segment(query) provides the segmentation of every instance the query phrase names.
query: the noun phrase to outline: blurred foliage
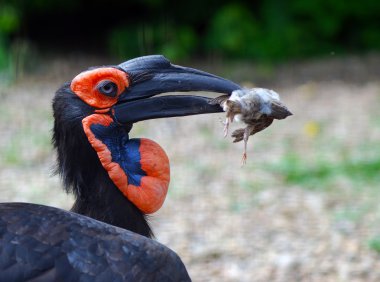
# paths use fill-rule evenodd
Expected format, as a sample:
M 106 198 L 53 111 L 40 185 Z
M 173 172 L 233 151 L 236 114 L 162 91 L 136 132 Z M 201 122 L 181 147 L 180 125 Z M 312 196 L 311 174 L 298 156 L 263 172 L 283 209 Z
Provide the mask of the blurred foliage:
M 380 236 L 376 236 L 374 237 L 369 240 L 368 239 L 368 244 L 369 248 L 376 252 L 380 254 Z
M 286 183 L 291 184 L 298 185 L 312 189 L 330 188 L 336 186 L 336 184 L 341 178 L 348 179 L 352 182 L 363 183 L 378 183 L 380 179 L 379 170 L 380 172 L 380 150 L 375 150 L 378 147 L 371 146 L 374 150 L 375 151 L 372 158 L 367 157 L 363 158 L 354 158 L 351 156 L 344 156 L 337 162 L 333 162 L 323 158 L 321 158 L 313 162 L 308 159 L 305 159 L 304 156 L 293 153 L 286 155 L 275 165 L 270 168 L 281 175 Z
M 191 27 L 185 26 L 175 27 L 174 25 L 170 25 L 156 24 L 158 25 L 126 26 L 115 28 L 110 34 L 108 40 L 109 53 L 113 54 L 121 58 L 128 58 L 153 53 L 162 53 L 174 60 L 187 58 L 194 53 L 197 41 L 195 32 Z
M 206 38 L 206 47 L 211 51 L 221 55 L 224 55 L 243 58 L 256 56 L 259 52 L 258 44 L 255 39 L 260 38 L 259 24 L 258 23 L 248 9 L 240 4 L 235 3 L 223 7 L 219 9 L 211 20 L 210 26 Z
M 10 61 L 9 48 L 9 43 L 10 39 L 9 36 L 19 28 L 20 22 L 20 16 L 17 10 L 14 6 L 7 4 L 0 4 L 0 70 L 5 68 L 9 66 Z
M 380 1 L 368 0 L 357 1 L 299 0 L 234 1 L 220 0 L 203 1 L 197 0 L 172 3 L 168 0 L 136 0 L 124 1 L 110 0 L 106 2 L 99 0 L 70 0 L 64 1 L 42 0 L 3 0 L 0 6 L 0 67 L 4 67 L 9 61 L 8 55 L 12 40 L 21 37 L 27 37 L 33 40 L 33 35 L 40 34 L 39 39 L 52 38 L 58 49 L 69 35 L 78 40 L 82 40 L 124 58 L 150 53 L 162 53 L 170 58 L 178 60 L 191 58 L 197 56 L 213 56 L 269 62 L 334 53 L 370 51 L 380 49 L 380 22 L 378 18 L 380 11 Z M 93 44 L 95 36 L 99 45 Z

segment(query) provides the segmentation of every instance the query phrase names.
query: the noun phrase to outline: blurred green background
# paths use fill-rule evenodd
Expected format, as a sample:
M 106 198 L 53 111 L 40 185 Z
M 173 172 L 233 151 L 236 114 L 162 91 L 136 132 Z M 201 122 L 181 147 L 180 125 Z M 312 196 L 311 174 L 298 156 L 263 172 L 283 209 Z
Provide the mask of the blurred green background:
M 379 17 L 380 13 L 380 2 L 372 0 L 353 1 L 303 0 L 232 1 L 220 0 L 203 1 L 135 0 L 124 1 L 78 0 L 55 1 L 49 0 L 2 0 L 0 4 L 0 69 L 9 66 L 9 60 L 18 60 L 15 50 L 22 54 L 25 42 L 41 51 L 52 50 L 85 50 L 113 56 L 120 58 L 133 57 L 149 53 L 161 53 L 174 60 L 186 60 L 199 57 L 228 58 L 267 62 L 277 62 L 291 59 L 327 55 L 332 52 L 340 54 L 374 51 L 380 49 Z
M 157 0 L 129 1 L 72 0 L 60 1 L 36 0 L 0 0 L 0 201 L 23 201 L 47 204 L 70 209 L 73 199 L 65 194 L 58 176 L 49 177 L 56 161 L 50 140 L 53 122 L 51 100 L 58 87 L 89 66 L 115 64 L 137 56 L 156 53 L 164 54 L 174 63 L 199 68 L 231 79 L 248 87 L 274 88 L 295 116 L 277 122 L 248 140 L 248 165 L 240 167 L 243 144 L 232 144 L 230 138 L 223 138 L 222 114 L 146 121 L 135 125 L 130 136 L 152 138 L 165 148 L 171 162 L 172 178 L 167 199 L 161 210 L 151 218 L 158 240 L 179 252 L 195 281 L 380 281 L 380 116 L 380 1 L 307 0 L 225 1 L 161 1 Z

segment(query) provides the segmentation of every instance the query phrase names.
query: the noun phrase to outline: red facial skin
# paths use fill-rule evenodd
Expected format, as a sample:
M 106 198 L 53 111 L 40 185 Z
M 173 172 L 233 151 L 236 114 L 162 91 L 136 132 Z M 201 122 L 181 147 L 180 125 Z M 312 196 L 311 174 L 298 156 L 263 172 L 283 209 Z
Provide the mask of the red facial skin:
M 142 176 L 140 186 L 136 186 L 128 183 L 128 176 L 118 163 L 113 161 L 111 152 L 107 146 L 101 140 L 97 139 L 91 129 L 91 125 L 98 124 L 104 126 L 108 126 L 114 122 L 111 116 L 108 114 L 110 107 L 117 103 L 119 95 L 129 86 L 129 82 L 127 74 L 120 70 L 113 68 L 100 68 L 84 72 L 75 77 L 71 84 L 71 90 L 81 99 L 89 105 L 95 108 L 96 113 L 86 117 L 82 121 L 84 131 L 91 145 L 95 150 L 103 167 L 107 171 L 110 178 L 123 194 L 144 213 L 152 213 L 158 210 L 162 205 L 165 200 L 170 180 L 170 167 L 168 158 L 165 152 L 158 144 L 151 140 L 147 139 L 140 139 L 140 146 L 139 151 L 141 158 L 139 165 L 146 175 Z M 96 87 L 103 81 L 112 81 L 117 85 L 118 89 L 116 97 L 110 97 L 102 94 Z
M 116 103 L 120 94 L 129 86 L 129 82 L 127 74 L 124 72 L 115 68 L 107 67 L 86 71 L 81 73 L 74 78 L 71 84 L 71 90 L 77 95 L 85 102 L 89 105 L 95 108 L 100 109 L 110 108 L 112 106 Z M 117 86 L 118 92 L 116 97 L 111 97 L 101 94 L 97 88 L 97 86 L 104 81 L 110 81 L 114 82 Z

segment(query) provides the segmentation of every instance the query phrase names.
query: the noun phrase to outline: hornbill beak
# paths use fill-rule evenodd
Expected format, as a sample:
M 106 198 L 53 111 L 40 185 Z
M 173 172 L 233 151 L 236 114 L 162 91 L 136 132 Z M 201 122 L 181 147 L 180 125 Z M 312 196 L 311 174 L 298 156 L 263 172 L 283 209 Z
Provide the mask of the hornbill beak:
M 129 79 L 130 85 L 120 96 L 118 102 L 112 109 L 114 119 L 121 124 L 127 124 L 150 119 L 201 114 L 221 112 L 222 108 L 218 105 L 212 105 L 208 102 L 212 99 L 206 97 L 185 95 L 177 95 L 163 96 L 151 98 L 153 96 L 164 93 L 173 92 L 206 91 L 227 94 L 231 94 L 233 90 L 241 89 L 240 86 L 228 80 L 209 73 L 194 69 L 171 64 L 166 58 L 160 55 L 154 55 L 137 58 L 121 64 L 117 67 L 127 73 Z

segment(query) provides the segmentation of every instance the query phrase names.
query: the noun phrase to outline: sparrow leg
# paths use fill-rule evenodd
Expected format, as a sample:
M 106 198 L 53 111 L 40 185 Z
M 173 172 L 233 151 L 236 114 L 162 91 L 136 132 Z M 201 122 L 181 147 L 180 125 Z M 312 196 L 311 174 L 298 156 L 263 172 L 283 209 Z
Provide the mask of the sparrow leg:
M 242 165 L 245 165 L 246 164 L 247 154 L 247 144 L 250 132 L 250 128 L 248 125 L 244 130 L 244 134 L 243 138 L 244 144 L 244 150 L 242 160 Z
M 229 126 L 233 121 L 234 117 L 233 115 L 227 114 L 226 121 L 225 119 L 224 126 L 224 137 L 227 137 Z
M 227 117 L 225 122 L 223 123 L 224 125 L 224 132 L 223 130 L 224 134 L 224 138 L 228 137 L 227 136 L 230 122 L 230 119 Z

